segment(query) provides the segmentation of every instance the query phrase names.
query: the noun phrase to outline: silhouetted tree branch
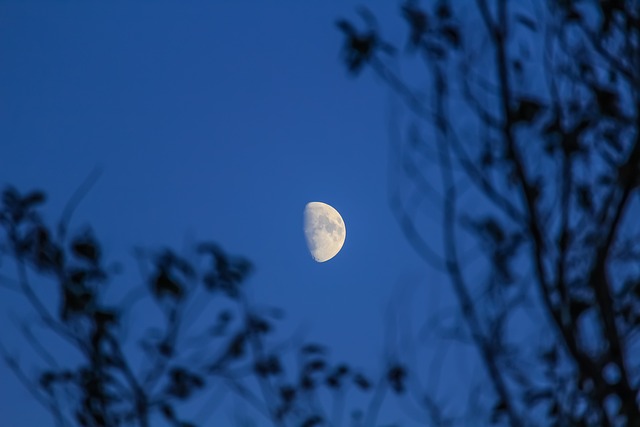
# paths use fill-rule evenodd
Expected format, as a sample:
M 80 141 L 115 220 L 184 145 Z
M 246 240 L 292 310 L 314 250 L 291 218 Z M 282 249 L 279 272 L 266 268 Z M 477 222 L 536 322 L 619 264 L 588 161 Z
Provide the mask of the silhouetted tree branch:
M 116 268 L 107 264 L 99 241 L 90 230 L 69 234 L 71 211 L 88 188 L 86 183 L 69 204 L 56 236 L 41 218 L 39 209 L 45 200 L 44 193 L 38 191 L 22 194 L 10 186 L 4 190 L 0 215 L 3 251 L 9 256 L 16 270 L 15 279 L 7 275 L 7 281 L 14 285 L 36 315 L 37 323 L 20 320 L 21 330 L 26 342 L 44 365 L 34 379 L 27 374 L 16 358 L 3 349 L 4 360 L 38 402 L 48 409 L 57 426 L 136 426 L 165 425 L 177 427 L 196 426 L 196 419 L 186 419 L 181 408 L 190 402 L 198 402 L 207 390 L 222 389 L 234 395 L 251 407 L 253 415 L 262 417 L 274 426 L 294 426 L 345 425 L 343 413 L 348 408 L 357 424 L 375 425 L 388 389 L 398 396 L 405 391 L 405 372 L 402 363 L 393 363 L 376 379 L 371 379 L 358 369 L 346 363 L 331 364 L 328 348 L 318 344 L 280 341 L 274 334 L 279 311 L 250 305 L 243 284 L 253 268 L 249 260 L 227 254 L 217 244 L 206 242 L 196 245 L 194 259 L 184 257 L 169 249 L 135 251 L 135 255 L 144 283 L 141 289 L 128 289 L 120 301 L 107 299 L 106 292 L 112 283 L 123 281 Z M 136 312 L 145 313 L 150 325 L 138 327 L 127 322 Z M 42 338 L 59 340 L 65 345 L 43 346 Z M 359 391 L 360 397 L 351 402 L 354 391 Z M 327 410 L 330 401 L 334 411 Z
M 357 70 L 368 67 L 399 95 L 412 114 L 407 138 L 393 142 L 406 185 L 393 190 L 392 207 L 406 236 L 419 254 L 436 269 L 446 270 L 467 329 L 492 388 L 494 403 L 487 408 L 488 424 L 527 425 L 640 426 L 640 366 L 637 359 L 640 310 L 637 227 L 640 150 L 640 11 L 634 1 L 578 2 L 528 2 L 476 0 L 474 7 L 443 0 L 422 6 L 416 1 L 406 1 L 399 10 L 408 27 L 407 53 L 392 60 L 373 43 Z M 418 87 L 394 70 L 418 55 L 430 80 L 426 87 Z M 441 250 L 436 247 L 420 205 L 426 200 L 439 206 Z M 354 49 L 349 40 L 366 33 L 371 41 L 384 39 L 377 26 L 358 32 L 352 23 L 343 49 L 348 52 Z M 534 317 L 524 322 L 520 314 L 526 309 Z M 533 339 L 544 335 L 544 342 Z

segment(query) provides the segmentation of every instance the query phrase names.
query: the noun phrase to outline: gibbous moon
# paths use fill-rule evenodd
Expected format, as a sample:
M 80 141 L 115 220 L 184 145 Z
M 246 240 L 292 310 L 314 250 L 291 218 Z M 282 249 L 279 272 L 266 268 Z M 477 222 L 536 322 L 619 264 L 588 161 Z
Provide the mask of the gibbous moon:
M 346 228 L 343 220 L 339 213 L 331 206 L 321 202 L 310 202 L 305 206 L 304 213 L 304 232 L 309 250 L 314 260 L 318 262 L 324 262 L 334 257 L 341 249 L 344 243 L 346 236 Z

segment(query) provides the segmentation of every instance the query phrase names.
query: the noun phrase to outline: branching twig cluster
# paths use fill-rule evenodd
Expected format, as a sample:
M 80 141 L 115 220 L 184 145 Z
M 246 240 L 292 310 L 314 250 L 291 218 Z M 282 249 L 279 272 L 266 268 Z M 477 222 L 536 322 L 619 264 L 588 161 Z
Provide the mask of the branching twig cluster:
M 442 0 L 422 7 L 415 1 L 406 1 L 401 11 L 409 29 L 408 56 L 421 55 L 430 84 L 420 91 L 394 71 L 387 51 L 377 51 L 374 44 L 362 60 L 400 97 L 413 115 L 410 136 L 395 149 L 406 185 L 393 190 L 392 207 L 409 241 L 429 264 L 448 275 L 473 347 L 477 350 L 495 399 L 486 421 L 511 425 L 640 425 L 640 369 L 637 338 L 640 327 L 640 285 L 637 231 L 640 162 L 640 10 L 634 1 L 578 2 L 529 2 L 476 0 L 473 9 Z M 433 216 L 420 215 L 422 201 L 434 204 L 433 182 L 439 186 L 440 223 L 427 223 Z M 512 320 L 526 308 L 532 317 L 530 322 Z M 440 226 L 441 248 L 433 240 L 432 227 Z M 372 27 L 368 31 L 372 40 L 383 39 Z M 468 250 L 484 263 L 469 262 Z

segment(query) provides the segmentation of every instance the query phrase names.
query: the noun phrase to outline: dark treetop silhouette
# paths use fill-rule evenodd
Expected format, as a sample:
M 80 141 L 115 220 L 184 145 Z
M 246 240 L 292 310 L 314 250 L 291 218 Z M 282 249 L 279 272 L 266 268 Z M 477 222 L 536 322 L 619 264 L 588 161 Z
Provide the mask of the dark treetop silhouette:
M 251 267 L 245 259 L 228 256 L 218 246 L 205 242 L 187 257 L 170 250 L 146 250 L 136 253 L 146 285 L 121 301 L 106 294 L 119 279 L 117 269 L 103 258 L 99 239 L 90 232 L 70 233 L 66 214 L 57 228 L 48 227 L 38 212 L 45 195 L 5 189 L 1 214 L 4 285 L 23 294 L 33 311 L 21 325 L 23 335 L 42 364 L 35 377 L 27 373 L 13 354 L 5 352 L 5 360 L 38 400 L 49 409 L 57 425 L 190 425 L 191 406 L 205 391 L 219 386 L 234 394 L 274 425 L 341 425 L 343 407 L 364 409 L 353 413 L 352 425 L 376 426 L 382 400 L 392 391 L 407 410 L 407 422 L 435 425 L 498 425 L 529 426 L 638 426 L 640 291 L 638 232 L 638 168 L 640 157 L 640 20 L 636 1 L 534 2 L 476 0 L 472 2 L 403 2 L 399 12 L 407 27 L 407 43 L 388 43 L 372 12 L 360 11 L 364 22 L 339 21 L 336 25 L 345 38 L 344 60 L 349 71 L 357 75 L 370 68 L 408 107 L 392 117 L 392 156 L 397 169 L 390 204 L 408 240 L 434 271 L 446 277 L 459 302 L 459 324 L 441 326 L 446 338 L 468 343 L 483 370 L 479 379 L 463 381 L 458 395 L 445 401 L 432 381 L 419 381 L 421 359 L 402 352 L 374 381 L 349 364 L 329 364 L 326 347 L 277 339 L 274 334 L 276 311 L 249 305 L 242 285 Z M 156 307 L 147 327 L 126 323 L 135 303 Z M 196 316 L 207 304 L 216 321 L 204 326 Z M 332 412 L 322 408 L 323 391 L 337 402 Z M 428 222 L 436 223 L 441 233 L 428 235 Z M 343 392 L 351 387 L 363 391 L 361 398 Z
M 399 166 L 391 204 L 408 239 L 429 264 L 447 275 L 456 295 L 464 327 L 455 332 L 475 349 L 487 376 L 481 385 L 485 399 L 476 398 L 478 414 L 484 410 L 486 422 L 505 425 L 640 426 L 640 275 L 637 267 L 640 257 L 638 186 L 640 173 L 640 12 L 637 1 L 540 1 L 532 2 L 479 0 L 472 2 L 405 2 L 400 9 L 409 31 L 406 47 L 389 47 L 371 13 L 363 11 L 364 29 L 344 19 L 337 23 L 345 37 L 344 62 L 353 75 L 370 68 L 398 95 L 410 112 L 408 132 L 399 131 L 396 117 L 392 148 Z M 441 224 L 440 246 L 423 232 L 425 223 L 433 220 L 433 205 L 441 208 L 436 220 Z M 454 419 L 455 415 L 438 412 L 438 422 Z M 415 78 L 403 78 L 400 70 Z M 470 384 L 468 392 L 477 395 Z
M 247 259 L 230 256 L 213 243 L 198 243 L 193 260 L 166 249 L 136 252 L 146 284 L 143 289 L 135 288 L 119 302 L 108 301 L 107 290 L 119 279 L 116 265 L 109 265 L 102 255 L 100 242 L 90 230 L 71 236 L 68 232 L 68 221 L 74 206 L 72 202 L 55 229 L 47 227 L 38 209 L 45 201 L 44 193 L 37 191 L 22 194 L 10 186 L 3 191 L 0 213 L 3 254 L 9 256 L 15 269 L 15 279 L 3 278 L 3 285 L 23 294 L 36 316 L 35 322 L 26 313 L 22 325 L 24 338 L 44 365 L 34 379 L 25 373 L 17 359 L 5 351 L 5 361 L 37 400 L 49 410 L 57 426 L 85 426 L 170 425 L 178 427 L 195 426 L 184 407 L 211 388 L 221 387 L 244 400 L 257 415 L 277 426 L 289 425 L 310 427 L 328 423 L 341 424 L 344 394 L 349 388 L 363 392 L 362 398 L 348 405 L 356 422 L 373 426 L 387 390 L 400 395 L 404 390 L 405 369 L 394 363 L 374 382 L 357 369 L 345 363 L 331 364 L 325 346 L 314 343 L 269 340 L 280 314 L 280 310 L 250 307 L 242 285 L 252 268 Z M 155 306 L 160 314 L 144 329 L 126 321 L 142 300 Z M 334 411 L 327 415 L 320 404 L 322 392 L 334 399 Z M 213 323 L 198 324 L 197 317 L 206 309 L 217 313 Z M 67 344 L 47 347 L 40 341 L 51 336 Z M 43 290 L 43 285 L 52 285 L 54 292 Z M 199 272 L 200 261 L 207 265 Z M 293 356 L 296 363 L 287 362 Z M 134 369 L 141 362 L 142 369 Z

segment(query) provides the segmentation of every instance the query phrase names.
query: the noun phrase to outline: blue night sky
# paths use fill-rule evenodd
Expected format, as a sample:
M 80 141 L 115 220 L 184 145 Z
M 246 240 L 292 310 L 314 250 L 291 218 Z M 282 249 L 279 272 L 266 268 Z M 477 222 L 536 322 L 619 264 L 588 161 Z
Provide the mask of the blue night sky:
M 374 372 L 384 365 L 385 313 L 390 302 L 407 286 L 422 286 L 420 310 L 426 314 L 443 295 L 430 271 L 409 246 L 389 209 L 389 115 L 394 102 L 387 89 L 369 71 L 355 80 L 339 60 L 342 39 L 333 22 L 340 17 L 354 17 L 359 1 L 260 2 L 256 1 L 138 1 L 3 1 L 0 10 L 0 185 L 12 184 L 23 191 L 39 187 L 48 193 L 47 219 L 54 222 L 77 187 L 97 168 L 102 174 L 73 216 L 75 230 L 89 223 L 103 243 L 106 259 L 122 262 L 124 269 L 117 286 L 138 286 L 140 281 L 131 258 L 133 246 L 181 248 L 196 240 L 215 240 L 228 252 L 248 257 L 257 268 L 248 283 L 250 297 L 256 304 L 280 307 L 286 312 L 282 335 L 301 331 L 310 339 L 328 344 L 333 359 L 350 361 Z M 328 202 L 342 214 L 347 227 L 347 240 L 340 254 L 324 264 L 314 262 L 306 249 L 302 226 L 303 207 L 310 201 Z M 48 425 L 48 414 L 30 396 L 4 364 L 0 364 L 0 409 L 7 426 Z M 24 315 L 16 295 L 0 290 L 2 346 L 23 359 L 27 372 L 35 372 L 36 366 L 19 340 L 15 319 Z M 382 1 L 366 3 L 381 20 L 385 34 L 400 41 L 405 35 L 397 4 Z

